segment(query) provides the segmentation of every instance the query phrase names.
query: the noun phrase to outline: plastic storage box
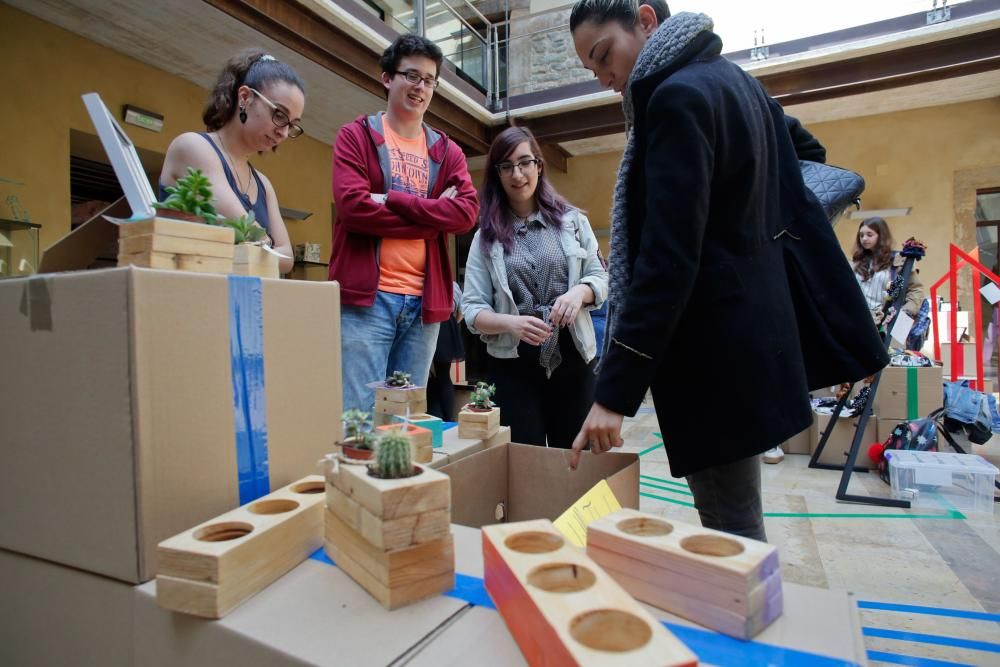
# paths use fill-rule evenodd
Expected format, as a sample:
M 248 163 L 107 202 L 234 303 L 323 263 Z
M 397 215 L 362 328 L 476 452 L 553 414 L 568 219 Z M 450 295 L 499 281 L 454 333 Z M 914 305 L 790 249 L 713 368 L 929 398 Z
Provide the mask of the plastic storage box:
M 978 513 L 992 513 L 994 504 L 994 481 L 1000 470 L 980 456 L 947 452 L 936 452 L 905 450 L 894 450 L 886 453 L 889 458 L 890 477 L 893 497 L 912 501 L 912 505 L 940 509 L 955 509 Z

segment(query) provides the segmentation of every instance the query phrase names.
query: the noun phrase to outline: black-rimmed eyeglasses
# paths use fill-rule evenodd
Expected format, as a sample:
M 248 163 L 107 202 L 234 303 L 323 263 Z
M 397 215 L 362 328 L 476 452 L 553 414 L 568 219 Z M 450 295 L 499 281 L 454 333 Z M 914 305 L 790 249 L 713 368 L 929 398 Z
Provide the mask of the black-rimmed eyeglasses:
M 395 74 L 402 75 L 409 84 L 416 85 L 422 82 L 427 87 L 431 89 L 437 88 L 439 84 L 439 79 L 432 77 L 423 77 L 418 71 L 412 70 L 405 71 L 396 71 Z
M 288 138 L 296 138 L 302 135 L 304 130 L 300 125 L 291 121 L 286 112 L 281 109 L 277 105 L 251 86 L 250 90 L 272 108 L 272 122 L 277 128 L 288 127 Z
M 515 166 L 523 175 L 535 170 L 540 162 L 538 158 L 525 158 L 514 163 L 509 161 L 498 163 L 496 166 L 497 171 L 503 176 L 509 177 L 514 173 Z

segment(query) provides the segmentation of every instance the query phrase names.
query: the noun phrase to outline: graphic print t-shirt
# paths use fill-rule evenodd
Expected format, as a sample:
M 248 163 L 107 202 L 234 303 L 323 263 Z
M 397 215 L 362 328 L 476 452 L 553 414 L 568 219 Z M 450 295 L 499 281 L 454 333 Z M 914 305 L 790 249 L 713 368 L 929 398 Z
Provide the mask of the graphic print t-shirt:
M 422 295 L 426 263 L 425 241 L 421 239 L 407 239 L 383 238 L 380 253 L 380 265 L 379 290 L 392 293 L 418 296 Z M 422 130 L 418 138 L 410 139 L 399 135 L 385 122 L 383 128 L 390 158 L 391 190 L 405 192 L 421 197 L 426 197 L 429 183 L 429 161 L 425 134 Z

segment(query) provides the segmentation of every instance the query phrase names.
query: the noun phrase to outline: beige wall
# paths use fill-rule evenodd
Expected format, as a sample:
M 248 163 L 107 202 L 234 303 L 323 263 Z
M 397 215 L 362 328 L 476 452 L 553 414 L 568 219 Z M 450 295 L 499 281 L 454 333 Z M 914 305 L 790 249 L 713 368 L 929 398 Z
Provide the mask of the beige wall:
M 124 126 L 136 146 L 164 154 L 172 138 L 185 131 L 204 129 L 199 116 L 208 91 L 0 3 L 0 57 L 6 63 L 4 91 L 0 98 L 0 121 L 7 134 L 0 155 L 0 178 L 21 182 L 23 186 L 0 183 L 0 217 L 11 217 L 5 197 L 15 195 L 34 223 L 41 223 L 40 244 L 42 250 L 70 231 L 70 129 L 95 134 L 80 97 L 87 92 L 99 92 L 107 107 L 118 116 L 126 103 L 165 115 L 164 131 L 157 133 L 133 126 Z M 282 206 L 313 212 L 307 221 L 286 221 L 293 243 L 308 241 L 322 243 L 325 258 L 330 248 L 331 156 L 329 146 L 307 137 L 284 143 L 276 154 L 255 159 L 254 164 L 272 180 Z M 304 123 L 308 125 L 308 100 Z
M 919 264 L 925 283 L 933 282 L 948 270 L 948 245 L 953 242 L 968 252 L 976 243 L 971 205 L 975 189 L 963 187 L 971 175 L 987 173 L 977 185 L 982 188 L 990 180 L 988 167 L 1000 167 L 1000 98 L 810 125 L 810 129 L 828 149 L 828 162 L 855 170 L 864 176 L 867 187 L 862 199 L 863 209 L 913 207 L 909 216 L 887 220 L 898 246 L 912 235 L 928 245 L 928 256 Z M 858 221 L 842 219 L 836 230 L 846 252 L 852 249 Z M 956 202 L 955 191 L 964 192 Z M 1000 186 L 999 179 L 992 186 Z

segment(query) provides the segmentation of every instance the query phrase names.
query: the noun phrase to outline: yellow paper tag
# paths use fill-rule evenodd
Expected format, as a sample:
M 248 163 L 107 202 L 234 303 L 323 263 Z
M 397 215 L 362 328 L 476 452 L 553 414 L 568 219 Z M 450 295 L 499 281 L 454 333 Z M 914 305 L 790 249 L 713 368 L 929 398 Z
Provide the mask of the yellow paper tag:
M 580 547 L 585 547 L 587 526 L 590 522 L 622 509 L 606 480 L 601 480 L 560 516 L 554 523 L 555 527 L 572 543 Z

